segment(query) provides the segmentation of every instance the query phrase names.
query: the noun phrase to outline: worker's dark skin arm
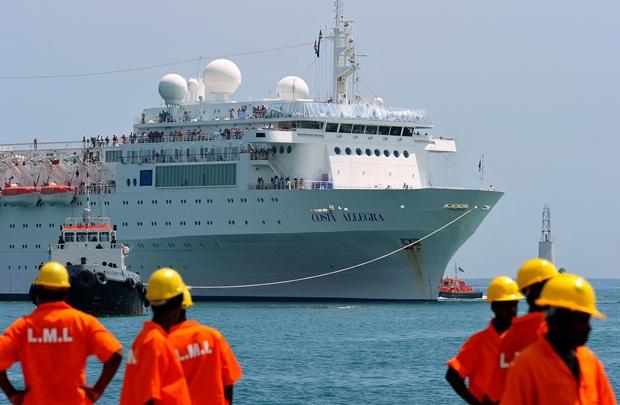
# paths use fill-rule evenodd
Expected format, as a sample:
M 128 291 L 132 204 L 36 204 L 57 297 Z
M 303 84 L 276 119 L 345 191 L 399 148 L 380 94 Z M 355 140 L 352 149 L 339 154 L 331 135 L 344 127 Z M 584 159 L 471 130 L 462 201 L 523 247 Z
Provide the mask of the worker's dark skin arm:
M 470 392 L 465 383 L 465 380 L 461 378 L 459 374 L 454 368 L 448 367 L 448 370 L 446 374 L 446 379 L 452 387 L 457 394 L 470 405 L 481 405 L 482 403 Z
M 111 356 L 103 365 L 103 368 L 100 376 L 95 385 L 91 387 L 84 385 L 82 387 L 92 402 L 96 402 L 99 399 L 117 371 L 120 365 L 122 358 L 122 351 L 118 351 Z
M 27 390 L 16 390 L 9 380 L 5 369 L 0 372 L 0 387 L 12 404 L 17 405 L 22 403 L 26 394 Z
M 224 395 L 228 405 L 232 405 L 233 399 L 233 385 L 229 385 L 231 386 L 225 386 L 224 389 Z

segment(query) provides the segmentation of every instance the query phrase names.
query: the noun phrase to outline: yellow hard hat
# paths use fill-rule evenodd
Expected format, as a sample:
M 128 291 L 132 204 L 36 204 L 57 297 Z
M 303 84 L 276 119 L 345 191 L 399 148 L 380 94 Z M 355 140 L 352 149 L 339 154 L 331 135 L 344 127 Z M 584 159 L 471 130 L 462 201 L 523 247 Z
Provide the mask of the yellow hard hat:
M 519 292 L 518 284 L 511 278 L 507 276 L 500 276 L 493 279 L 489 284 L 487 291 L 487 302 L 508 301 L 515 301 L 525 297 Z
M 558 275 L 559 273 L 555 266 L 550 262 L 541 258 L 534 258 L 523 263 L 518 272 L 517 279 L 519 289 L 522 290 L 530 285 L 550 279 Z
M 51 288 L 56 288 L 61 289 L 70 287 L 69 277 L 67 269 L 61 263 L 52 261 L 41 266 L 39 273 L 34 283 L 37 286 L 41 286 Z
M 577 275 L 565 273 L 559 275 L 546 283 L 541 292 L 540 298 L 536 300 L 536 304 L 540 306 L 548 306 L 567 309 L 586 313 L 598 318 L 605 318 L 607 317 L 596 309 L 596 298 L 594 290 L 589 282 L 585 279 Z
M 191 288 L 187 287 L 186 287 L 183 293 L 183 299 L 181 307 L 184 309 L 187 309 L 193 306 L 193 302 L 191 294 L 189 290 Z
M 156 306 L 164 304 L 166 300 L 181 294 L 185 291 L 186 287 L 180 275 L 173 268 L 160 268 L 151 275 L 148 282 L 146 297 L 150 304 Z

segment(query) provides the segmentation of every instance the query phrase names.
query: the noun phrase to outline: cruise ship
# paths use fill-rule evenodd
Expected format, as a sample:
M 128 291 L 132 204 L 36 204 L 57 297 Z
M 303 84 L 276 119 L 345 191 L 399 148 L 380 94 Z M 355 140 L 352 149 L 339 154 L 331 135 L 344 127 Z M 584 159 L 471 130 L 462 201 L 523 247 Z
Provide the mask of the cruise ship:
M 433 134 L 433 124 L 425 110 L 388 107 L 379 97 L 368 101 L 356 95 L 354 79 L 359 65 L 351 24 L 343 20 L 341 0 L 337 0 L 334 26 L 321 38 L 333 43 L 331 96 L 323 100 L 312 99 L 308 84 L 298 76 L 286 76 L 276 85 L 275 97 L 253 101 L 234 101 L 234 94 L 241 83 L 241 72 L 232 60 L 218 59 L 211 61 L 196 79 L 168 73 L 158 82 L 163 107 L 147 108 L 137 114 L 131 135 L 86 138 L 73 142 L 0 145 L 0 176 L 3 183 L 0 204 L 0 298 L 9 299 L 26 298 L 29 286 L 56 239 L 65 218 L 79 215 L 89 194 L 93 211 L 111 217 L 133 252 L 126 266 L 146 280 L 154 269 L 165 265 L 179 270 L 197 299 L 435 300 L 445 267 L 460 246 L 471 237 L 503 194 L 491 189 L 436 188 L 429 182 L 429 155 L 456 152 L 455 140 Z M 87 241 L 99 235 L 70 235 Z

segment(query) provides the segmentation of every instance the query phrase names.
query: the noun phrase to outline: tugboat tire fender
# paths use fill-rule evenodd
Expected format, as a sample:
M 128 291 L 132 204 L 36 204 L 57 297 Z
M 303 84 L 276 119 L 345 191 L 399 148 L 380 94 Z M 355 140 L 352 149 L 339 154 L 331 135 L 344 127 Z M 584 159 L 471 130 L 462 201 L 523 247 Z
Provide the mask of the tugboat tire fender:
M 130 278 L 125 279 L 125 284 L 131 289 L 135 288 L 136 287 L 136 283 L 135 279 L 134 279 L 130 277 Z
M 86 288 L 90 288 L 94 285 L 95 281 L 95 278 L 93 274 L 89 271 L 81 271 L 75 277 L 77 281 L 81 286 Z
M 96 272 L 95 274 L 95 278 L 98 283 L 102 285 L 104 285 L 106 284 L 108 279 L 105 273 L 101 272 Z

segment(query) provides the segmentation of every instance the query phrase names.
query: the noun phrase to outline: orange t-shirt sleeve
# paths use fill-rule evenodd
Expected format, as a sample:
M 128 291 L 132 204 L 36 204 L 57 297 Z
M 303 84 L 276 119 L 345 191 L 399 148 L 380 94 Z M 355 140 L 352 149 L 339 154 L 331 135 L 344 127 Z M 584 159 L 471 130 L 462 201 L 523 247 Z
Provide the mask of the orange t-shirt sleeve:
M 19 319 L 8 328 L 0 338 L 0 370 L 7 370 L 13 364 L 19 360 L 19 341 L 21 332 L 24 326 L 24 322 L 23 319 Z
M 617 404 L 614 392 L 609 381 L 603 366 L 601 362 L 596 358 L 597 376 L 597 382 L 598 400 L 600 405 L 613 405 Z
M 476 360 L 474 350 L 474 345 L 470 337 L 463 345 L 460 350 L 458 354 L 453 358 L 448 361 L 448 366 L 452 368 L 458 372 L 460 377 L 463 379 L 467 378 L 470 375 Z
M 135 393 L 134 398 L 139 400 L 138 403 L 143 404 L 147 402 L 151 399 L 157 400 L 161 399 L 161 386 L 160 371 L 162 368 L 160 362 L 163 360 L 159 354 L 159 351 L 153 341 L 151 344 L 146 344 L 142 347 L 137 375 L 142 383 L 134 386 Z
M 218 335 L 222 368 L 222 380 L 224 386 L 229 386 L 234 384 L 242 375 L 242 371 L 235 357 L 233 352 L 223 335 L 219 334 Z
M 89 348 L 88 353 L 96 355 L 100 361 L 105 362 L 115 353 L 122 349 L 122 345 L 120 343 L 96 318 L 87 318 L 89 332 L 88 335 Z

